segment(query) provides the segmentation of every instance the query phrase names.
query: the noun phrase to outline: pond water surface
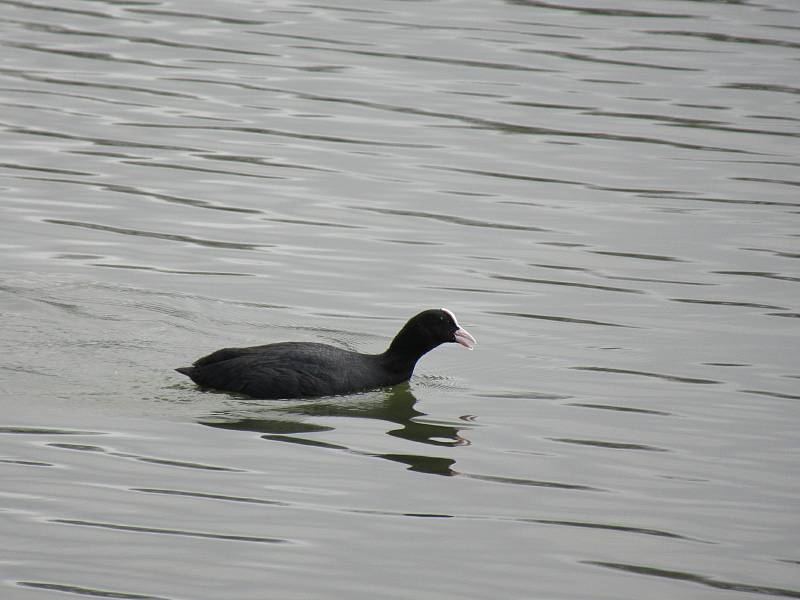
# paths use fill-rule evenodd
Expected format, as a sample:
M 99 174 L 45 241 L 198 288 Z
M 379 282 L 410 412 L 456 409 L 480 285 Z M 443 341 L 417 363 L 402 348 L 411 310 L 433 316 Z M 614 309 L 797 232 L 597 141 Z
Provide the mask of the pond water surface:
M 18 600 L 81 597 L 184 599 L 657 599 L 800 598 L 798 270 L 800 7 L 794 0 L 723 2 L 678 0 L 353 2 L 27 0 L 0 3 L 0 312 L 0 597 Z M 172 369 L 218 348 L 290 340 L 320 341 L 365 352 L 380 352 L 407 318 L 426 307 L 449 307 L 479 341 L 474 353 L 451 344 L 426 355 L 407 386 L 312 401 L 260 401 L 199 389 Z

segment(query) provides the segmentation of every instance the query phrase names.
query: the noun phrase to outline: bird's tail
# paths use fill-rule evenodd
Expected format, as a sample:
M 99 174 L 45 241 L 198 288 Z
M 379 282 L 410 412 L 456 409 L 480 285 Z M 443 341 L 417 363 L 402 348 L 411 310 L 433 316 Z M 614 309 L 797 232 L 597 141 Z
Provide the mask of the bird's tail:
M 179 367 L 181 368 L 176 368 L 175 371 L 188 376 L 191 376 L 194 367 Z

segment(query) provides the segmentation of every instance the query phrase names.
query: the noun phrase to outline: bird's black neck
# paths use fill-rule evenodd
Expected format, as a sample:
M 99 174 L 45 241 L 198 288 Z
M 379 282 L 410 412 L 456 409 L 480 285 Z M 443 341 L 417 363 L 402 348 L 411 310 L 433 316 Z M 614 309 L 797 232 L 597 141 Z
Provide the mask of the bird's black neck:
M 389 347 L 381 356 L 387 366 L 398 371 L 407 370 L 410 376 L 417 361 L 425 354 L 439 345 L 439 341 L 434 339 L 426 332 L 422 332 L 409 322 L 393 339 Z

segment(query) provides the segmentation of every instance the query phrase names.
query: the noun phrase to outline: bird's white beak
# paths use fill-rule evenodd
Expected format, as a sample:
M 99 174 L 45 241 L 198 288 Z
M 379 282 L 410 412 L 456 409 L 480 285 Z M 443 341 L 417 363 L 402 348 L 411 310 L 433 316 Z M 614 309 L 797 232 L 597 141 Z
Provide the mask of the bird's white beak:
M 474 348 L 476 341 L 475 339 L 469 332 L 462 328 L 460 328 L 454 333 L 455 341 L 470 350 Z

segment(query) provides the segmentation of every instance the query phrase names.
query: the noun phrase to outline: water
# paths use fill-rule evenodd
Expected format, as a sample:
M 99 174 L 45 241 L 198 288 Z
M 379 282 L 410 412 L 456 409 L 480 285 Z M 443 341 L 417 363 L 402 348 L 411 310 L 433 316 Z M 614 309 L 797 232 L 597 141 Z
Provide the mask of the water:
M 183 599 L 252 598 L 799 598 L 797 258 L 800 8 L 790 0 L 731 3 L 678 1 L 592 2 L 119 2 L 3 2 L 0 71 L 2 158 L 0 302 L 5 353 L 0 361 L 0 595 L 5 599 L 88 597 Z M 172 369 L 217 348 L 282 340 L 322 341 L 361 351 L 381 351 L 402 323 L 421 308 L 448 306 L 479 341 L 474 353 L 450 345 L 425 356 L 410 384 L 337 399 L 266 402 L 199 390 Z

